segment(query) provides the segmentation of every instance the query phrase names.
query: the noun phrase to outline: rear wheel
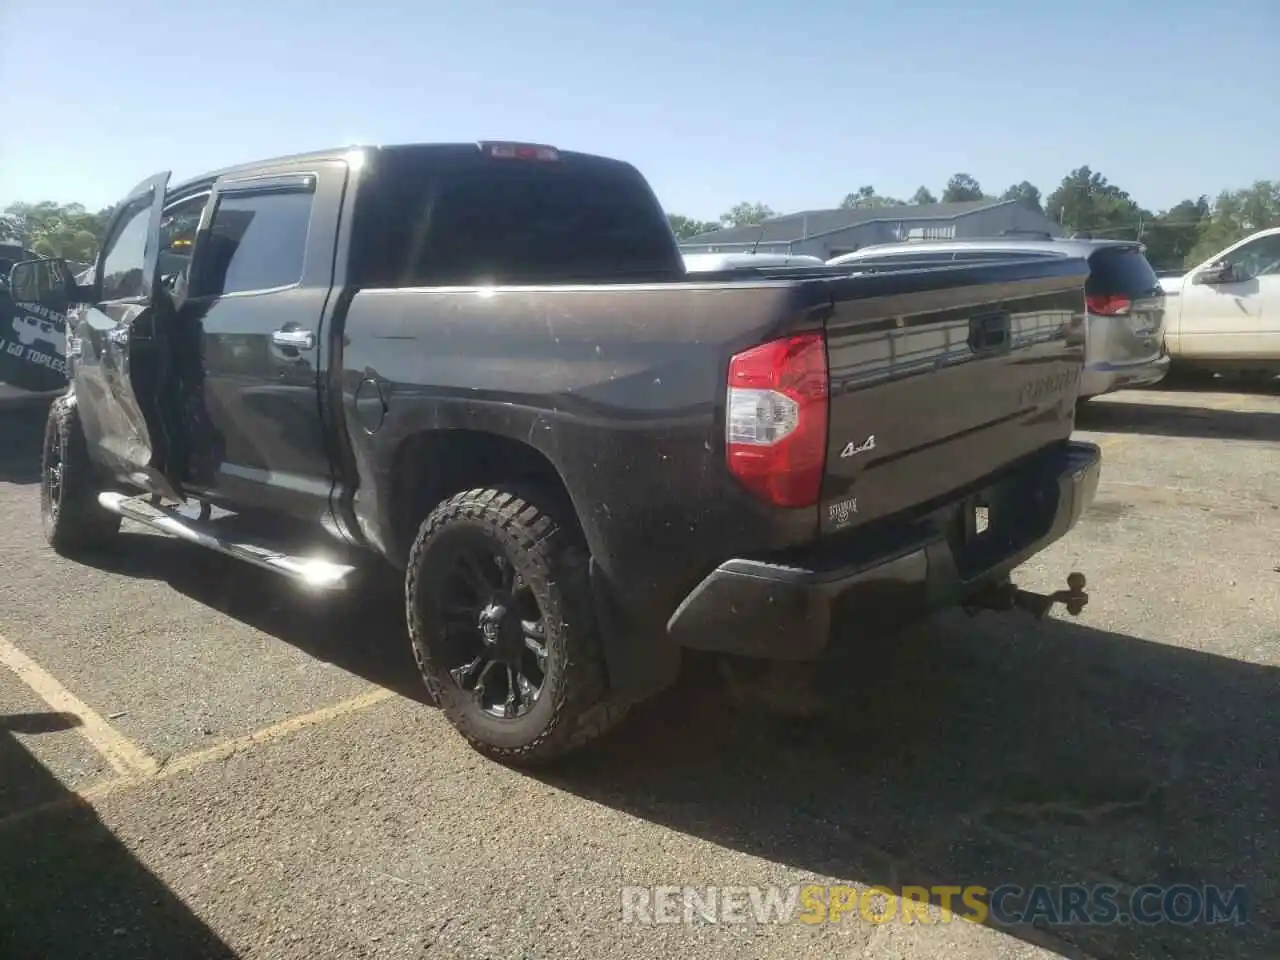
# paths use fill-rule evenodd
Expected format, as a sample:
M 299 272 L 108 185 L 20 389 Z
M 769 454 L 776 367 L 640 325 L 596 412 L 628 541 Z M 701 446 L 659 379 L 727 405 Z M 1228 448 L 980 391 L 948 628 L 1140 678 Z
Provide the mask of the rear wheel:
M 62 554 L 99 546 L 113 538 L 120 528 L 121 518 L 101 507 L 97 501 L 97 486 L 77 408 L 59 398 L 50 406 L 42 452 L 41 479 L 41 509 L 43 529 L 47 542 Z
M 468 490 L 442 503 L 423 521 L 412 548 L 406 580 L 407 615 L 414 652 L 428 690 L 455 728 L 478 750 L 505 763 L 534 764 L 559 759 L 608 731 L 625 715 L 626 707 L 609 699 L 598 626 L 588 576 L 588 553 L 575 534 L 532 501 L 510 490 L 496 488 Z

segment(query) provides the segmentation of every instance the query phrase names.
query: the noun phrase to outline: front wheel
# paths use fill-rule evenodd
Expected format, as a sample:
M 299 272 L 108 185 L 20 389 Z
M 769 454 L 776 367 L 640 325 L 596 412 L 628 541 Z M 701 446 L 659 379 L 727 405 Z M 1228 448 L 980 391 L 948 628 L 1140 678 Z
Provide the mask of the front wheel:
M 427 688 L 453 726 L 479 751 L 502 762 L 531 765 L 564 757 L 612 728 L 625 715 L 626 707 L 609 699 L 598 626 L 589 582 L 587 551 L 574 534 L 531 500 L 501 487 L 463 492 L 440 504 L 423 522 L 412 547 L 406 579 L 407 618 L 414 652 Z
M 61 554 L 99 546 L 113 538 L 121 527 L 121 518 L 100 506 L 97 500 L 98 492 L 87 444 L 76 407 L 59 398 L 50 405 L 42 451 L 41 478 L 41 505 L 42 525 L 47 542 Z

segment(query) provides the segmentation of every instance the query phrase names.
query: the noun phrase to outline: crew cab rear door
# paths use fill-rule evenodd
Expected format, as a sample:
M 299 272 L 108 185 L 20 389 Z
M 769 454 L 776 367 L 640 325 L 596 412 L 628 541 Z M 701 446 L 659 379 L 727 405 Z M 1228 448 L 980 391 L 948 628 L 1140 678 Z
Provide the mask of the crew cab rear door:
M 198 330 L 200 370 L 190 373 L 199 382 L 198 399 L 187 411 L 186 428 L 194 458 L 190 487 L 194 491 L 248 508 L 260 508 L 314 522 L 328 513 L 333 472 L 320 406 L 320 375 L 327 352 L 322 323 L 333 287 L 339 214 L 349 169 L 343 160 L 288 160 L 222 176 L 216 181 L 194 247 L 190 284 L 179 314 L 184 329 Z
M 146 380 L 154 371 L 142 371 L 134 362 L 140 344 L 155 339 L 161 215 L 170 174 L 167 170 L 141 181 L 121 202 L 109 223 L 97 263 L 90 301 L 77 318 L 74 334 L 67 341 L 81 418 L 89 445 L 99 448 L 102 460 L 120 476 L 155 492 L 177 497 L 164 475 L 159 421 L 155 417 L 155 384 Z

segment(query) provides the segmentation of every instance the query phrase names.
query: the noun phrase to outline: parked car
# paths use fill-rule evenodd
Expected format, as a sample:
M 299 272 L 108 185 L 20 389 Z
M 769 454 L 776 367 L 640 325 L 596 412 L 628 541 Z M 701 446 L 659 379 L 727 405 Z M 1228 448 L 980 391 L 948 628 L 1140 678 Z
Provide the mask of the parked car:
M 553 760 L 607 731 L 636 700 L 672 682 L 686 647 L 786 660 L 822 657 L 839 610 L 853 610 L 852 626 L 904 624 L 944 605 L 1042 611 L 1057 599 L 1077 613 L 1085 598 L 1077 576 L 1062 595 L 1033 595 L 1012 586 L 1009 572 L 1069 532 L 1094 495 L 1101 465 L 1097 446 L 1070 440 L 1083 352 L 1068 336 L 1089 268 L 1067 257 L 852 277 L 839 270 L 795 279 L 689 280 L 660 203 L 632 165 L 540 145 L 477 143 L 333 151 L 248 164 L 169 187 L 167 173 L 145 180 L 118 205 L 91 288 L 64 282 L 48 299 L 83 305 L 69 348 L 73 383 L 49 414 L 40 501 L 46 539 L 64 554 L 115 542 L 122 516 L 277 573 L 311 589 L 338 588 L 362 576 L 394 578 L 407 606 L 410 637 L 427 687 L 459 732 L 485 754 L 513 764 Z M 179 248 L 167 225 L 195 219 L 206 218 L 174 280 L 161 282 L 154 251 Z M 42 269 L 42 261 L 16 265 L 13 276 Z
M 741 252 L 743 253 L 716 253 L 682 254 L 686 269 L 689 273 L 710 273 L 731 270 L 773 267 L 804 266 L 820 266 L 825 263 L 821 258 L 805 255 Z
M 1000 261 L 1007 258 L 1078 257 L 1088 260 L 1090 271 L 1085 291 L 1085 367 L 1080 389 L 1081 401 L 1119 389 L 1157 384 L 1166 376 L 1171 361 L 1165 347 L 1165 295 L 1140 243 L 1110 240 L 1038 238 L 1030 237 L 909 242 L 871 246 L 831 260 L 829 264 L 873 268 L 888 264 L 912 263 L 917 266 Z
M 1214 255 L 1188 272 L 1160 279 L 1168 306 L 1168 348 L 1176 368 L 1203 373 L 1227 373 L 1270 376 L 1280 373 L 1280 227 L 1254 233 Z

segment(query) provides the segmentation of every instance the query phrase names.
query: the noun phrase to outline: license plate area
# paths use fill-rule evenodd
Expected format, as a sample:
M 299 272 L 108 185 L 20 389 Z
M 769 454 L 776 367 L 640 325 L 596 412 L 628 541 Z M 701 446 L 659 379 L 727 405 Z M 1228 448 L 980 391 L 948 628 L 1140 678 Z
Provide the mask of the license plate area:
M 987 532 L 990 528 L 990 507 L 984 504 L 975 504 L 972 508 L 973 536 L 981 536 Z
M 951 519 L 949 539 L 958 570 L 965 580 L 997 564 L 1046 533 L 1051 524 L 1056 502 L 1053 491 L 1027 482 L 1032 478 L 1020 477 L 976 492 L 955 506 Z
M 955 547 L 962 549 L 970 545 L 979 543 L 990 537 L 994 515 L 990 497 L 980 495 L 967 498 L 959 505 L 953 518 L 953 543 Z

